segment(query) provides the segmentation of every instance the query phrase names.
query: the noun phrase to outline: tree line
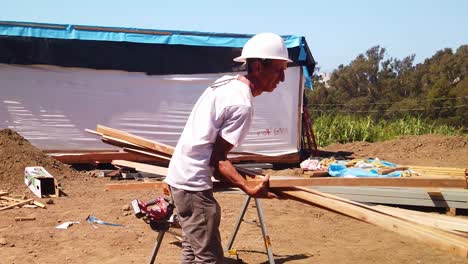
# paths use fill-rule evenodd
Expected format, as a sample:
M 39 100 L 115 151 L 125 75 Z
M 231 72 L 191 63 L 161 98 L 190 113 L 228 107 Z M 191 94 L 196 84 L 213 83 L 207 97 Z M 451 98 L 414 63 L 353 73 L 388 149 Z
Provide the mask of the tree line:
M 448 47 L 436 52 L 433 56 L 418 64 L 414 65 L 415 54 L 400 59 L 394 58 L 385 58 L 385 48 L 378 46 L 372 47 L 363 54 L 358 55 L 349 65 L 341 65 L 333 71 L 328 81 L 323 80 L 322 76 L 315 74 L 312 77 L 313 90 L 307 91 L 305 97 L 309 110 L 313 116 L 322 113 L 342 113 L 363 116 L 369 116 L 376 120 L 393 120 L 413 116 L 427 119 L 446 125 L 466 128 L 468 124 L 468 65 L 468 45 L 462 45 L 454 51 Z

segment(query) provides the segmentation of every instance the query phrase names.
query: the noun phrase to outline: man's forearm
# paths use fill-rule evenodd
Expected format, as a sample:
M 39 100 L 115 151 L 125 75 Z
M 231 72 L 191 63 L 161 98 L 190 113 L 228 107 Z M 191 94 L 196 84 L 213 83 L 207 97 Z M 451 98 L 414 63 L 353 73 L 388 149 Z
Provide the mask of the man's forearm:
M 228 182 L 237 187 L 248 193 L 249 189 L 247 185 L 246 184 L 246 180 L 236 169 L 229 160 L 225 159 L 227 160 L 222 160 L 218 161 L 217 168 L 215 168 L 219 173 L 220 176 Z

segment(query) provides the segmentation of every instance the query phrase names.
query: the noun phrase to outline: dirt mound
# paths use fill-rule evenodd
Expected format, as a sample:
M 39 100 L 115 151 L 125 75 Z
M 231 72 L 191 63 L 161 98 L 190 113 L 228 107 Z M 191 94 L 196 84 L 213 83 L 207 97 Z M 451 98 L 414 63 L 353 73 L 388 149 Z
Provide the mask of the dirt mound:
M 364 142 L 356 142 L 345 144 L 333 144 L 326 147 L 325 151 L 334 151 L 353 152 L 352 157 L 361 158 L 377 158 L 399 164 L 431 166 L 463 167 L 468 168 L 468 138 L 459 136 L 423 135 L 421 136 L 405 136 L 390 140 L 381 142 L 370 143 Z
M 58 161 L 44 154 L 42 151 L 30 144 L 30 142 L 14 131 L 10 129 L 0 130 L 0 190 L 6 190 L 12 193 L 20 192 L 26 188 L 24 181 L 24 168 L 30 166 L 42 166 L 58 180 L 59 182 L 67 177 L 81 175 L 81 174 Z

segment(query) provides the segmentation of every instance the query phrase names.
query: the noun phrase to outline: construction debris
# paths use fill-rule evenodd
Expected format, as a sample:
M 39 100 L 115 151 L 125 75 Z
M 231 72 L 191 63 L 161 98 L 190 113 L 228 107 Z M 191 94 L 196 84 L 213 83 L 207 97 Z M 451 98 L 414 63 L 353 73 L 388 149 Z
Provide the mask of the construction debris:
M 15 217 L 15 221 L 19 221 L 19 222 L 23 221 L 27 221 L 36 220 L 36 218 L 34 217 Z
M 0 211 L 17 207 L 29 207 L 33 208 L 38 207 L 45 208 L 47 207 L 43 204 L 33 199 L 24 199 L 16 198 L 8 196 L 8 192 L 0 192 Z
M 8 202 L 1 201 L 1 204 L 0 211 L 17 207 L 20 207 L 25 204 L 29 204 L 33 202 L 35 200 L 31 199 L 23 200 L 21 201 L 8 199 L 11 197 L 7 197 L 3 196 L 1 197 L 0 198 L 1 200 L 5 200 Z

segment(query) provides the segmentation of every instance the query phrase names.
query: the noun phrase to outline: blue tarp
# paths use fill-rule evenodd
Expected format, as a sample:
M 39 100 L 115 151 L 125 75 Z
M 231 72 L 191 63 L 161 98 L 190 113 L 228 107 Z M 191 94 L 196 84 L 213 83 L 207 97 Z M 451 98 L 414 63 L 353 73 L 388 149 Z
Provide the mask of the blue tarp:
M 231 34 L 204 32 L 188 31 L 175 31 L 146 29 L 103 27 L 72 25 L 47 24 L 16 22 L 0 21 L 0 35 L 28 37 L 42 37 L 64 39 L 107 41 L 121 41 L 139 43 L 166 44 L 171 45 L 181 45 L 204 46 L 242 48 L 248 39 L 254 35 L 248 34 Z M 282 36 L 288 48 L 298 47 L 302 45 L 303 37 L 299 36 L 286 35 Z M 306 60 L 306 54 L 302 50 L 298 60 Z
M 31 23 L 27 22 L 0 21 L 0 63 L 15 64 L 38 64 L 53 65 L 65 67 L 78 67 L 145 72 L 149 74 L 188 74 L 239 71 L 239 63 L 232 62 L 232 58 L 239 56 L 242 48 L 247 41 L 254 34 L 240 34 L 184 31 L 107 27 L 75 25 Z M 315 62 L 304 37 L 300 36 L 286 35 L 283 38 L 288 49 L 290 58 L 296 66 L 303 66 L 307 69 L 304 73 L 306 80 L 310 79 L 307 73 L 313 73 Z

